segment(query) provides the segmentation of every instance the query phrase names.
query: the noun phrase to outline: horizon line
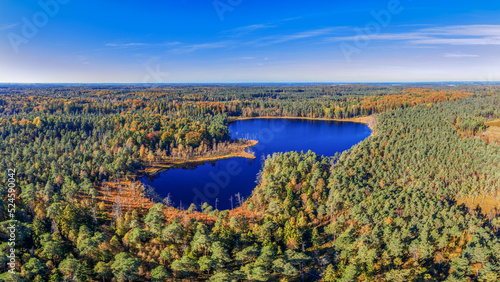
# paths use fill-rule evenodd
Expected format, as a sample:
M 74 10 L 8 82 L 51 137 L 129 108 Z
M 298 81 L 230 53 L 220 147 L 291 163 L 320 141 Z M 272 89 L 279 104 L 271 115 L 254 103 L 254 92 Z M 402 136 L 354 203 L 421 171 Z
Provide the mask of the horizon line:
M 500 83 L 500 81 L 464 80 L 457 81 L 451 80 L 445 81 L 408 81 L 404 82 L 390 81 L 382 81 L 376 82 L 372 81 L 358 82 L 354 81 L 348 82 L 173 82 L 151 83 L 129 82 L 0 82 L 0 85 L 139 85 L 146 86 L 169 85 L 233 85 L 254 84 L 258 85 L 273 84 L 286 84 L 319 85 L 333 84 L 337 85 L 358 84 L 409 84 L 434 84 L 457 83 L 463 84 L 468 83 L 472 83 L 495 84 Z

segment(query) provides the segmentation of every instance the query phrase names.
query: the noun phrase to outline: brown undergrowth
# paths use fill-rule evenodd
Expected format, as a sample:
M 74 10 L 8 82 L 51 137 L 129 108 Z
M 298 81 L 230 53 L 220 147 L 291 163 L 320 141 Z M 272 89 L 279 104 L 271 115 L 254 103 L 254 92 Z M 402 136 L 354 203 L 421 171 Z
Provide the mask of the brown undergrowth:
M 201 164 L 210 161 L 236 157 L 242 157 L 251 159 L 255 158 L 254 154 L 247 152 L 246 149 L 256 145 L 259 141 L 251 140 L 246 140 L 232 148 L 231 152 L 226 152 L 217 155 L 197 157 L 185 160 L 168 158 L 161 161 L 150 164 L 146 169 L 141 171 L 136 175 L 130 175 L 116 180 L 106 181 L 96 184 L 97 191 L 96 202 L 100 209 L 106 212 L 110 218 L 116 213 L 124 214 L 128 211 L 137 210 L 141 213 L 147 212 L 155 203 L 153 199 L 147 195 L 144 185 L 140 181 L 131 179 L 138 179 L 146 175 L 150 175 L 155 174 L 167 169 L 185 166 Z M 165 215 L 167 220 L 175 218 L 194 218 L 199 221 L 208 223 L 215 222 L 216 218 L 199 212 L 194 211 L 189 213 L 186 211 L 170 207 L 165 208 Z M 244 206 L 231 211 L 229 216 L 250 216 L 248 211 Z M 89 196 L 83 196 L 84 201 L 90 200 Z

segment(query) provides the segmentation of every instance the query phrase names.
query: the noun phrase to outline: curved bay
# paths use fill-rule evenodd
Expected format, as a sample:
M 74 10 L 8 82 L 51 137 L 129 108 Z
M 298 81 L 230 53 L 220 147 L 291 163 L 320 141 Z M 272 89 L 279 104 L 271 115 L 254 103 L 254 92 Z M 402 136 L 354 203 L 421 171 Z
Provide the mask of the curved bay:
M 186 208 L 192 203 L 198 204 L 205 202 L 220 210 L 229 209 L 238 206 L 237 193 L 243 198 L 249 197 L 256 185 L 255 181 L 266 157 L 276 152 L 299 151 L 306 151 L 311 150 L 320 155 L 332 156 L 337 152 L 345 151 L 366 138 L 371 134 L 371 130 L 366 125 L 357 123 L 316 120 L 288 119 L 252 119 L 236 121 L 229 126 L 232 138 L 243 138 L 260 141 L 257 146 L 250 148 L 255 154 L 256 158 L 252 160 L 243 158 L 231 158 L 183 168 L 170 169 L 151 177 L 145 177 L 140 180 L 145 184 L 154 187 L 156 192 L 162 197 L 169 195 L 175 206 Z

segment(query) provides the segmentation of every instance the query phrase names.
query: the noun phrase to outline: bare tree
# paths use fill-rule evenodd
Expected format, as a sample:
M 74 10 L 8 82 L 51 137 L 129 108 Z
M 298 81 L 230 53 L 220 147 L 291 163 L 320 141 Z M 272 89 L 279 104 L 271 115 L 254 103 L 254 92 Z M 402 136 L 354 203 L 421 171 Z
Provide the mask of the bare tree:
M 57 232 L 59 232 L 59 230 L 57 226 L 57 224 L 54 219 L 53 219 L 51 223 L 51 234 Z
M 115 221 L 116 222 L 122 215 L 122 208 L 121 199 L 119 195 L 118 195 L 114 204 L 113 202 L 113 213 L 112 211 L 113 218 Z
M 92 209 L 92 216 L 94 223 L 97 223 L 97 217 L 95 204 L 93 202 Z
M 106 201 L 107 197 L 109 197 L 111 193 L 110 188 L 108 184 L 105 184 L 104 187 L 104 192 L 105 190 L 104 197 Z
M 162 201 L 164 205 L 168 207 L 172 206 L 173 203 L 172 202 L 170 192 Z
M 241 208 L 242 205 L 242 201 L 243 203 L 242 199 L 243 200 L 241 196 L 241 193 L 237 193 L 236 196 L 236 197 L 238 200 L 239 205 Z

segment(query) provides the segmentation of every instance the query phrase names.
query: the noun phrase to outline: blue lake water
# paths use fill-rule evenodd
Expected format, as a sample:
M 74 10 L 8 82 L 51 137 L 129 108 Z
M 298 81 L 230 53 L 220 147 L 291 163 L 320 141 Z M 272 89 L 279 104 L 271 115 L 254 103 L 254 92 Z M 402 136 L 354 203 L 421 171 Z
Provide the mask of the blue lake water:
M 306 151 L 311 150 L 319 155 L 332 156 L 337 152 L 345 151 L 366 138 L 371 134 L 371 130 L 364 124 L 345 122 L 309 120 L 272 119 L 237 120 L 229 126 L 232 138 L 243 138 L 260 141 L 258 145 L 249 149 L 255 153 L 256 158 L 252 160 L 244 158 L 234 158 L 201 164 L 195 167 L 170 169 L 153 176 L 145 177 L 140 180 L 145 184 L 154 187 L 155 191 L 162 197 L 169 195 L 175 206 L 186 208 L 192 203 L 199 205 L 205 201 L 219 210 L 230 209 L 238 206 L 238 201 L 235 195 L 240 192 L 241 197 L 246 198 L 250 196 L 256 184 L 257 175 L 263 166 L 264 159 L 276 152 L 299 151 Z

